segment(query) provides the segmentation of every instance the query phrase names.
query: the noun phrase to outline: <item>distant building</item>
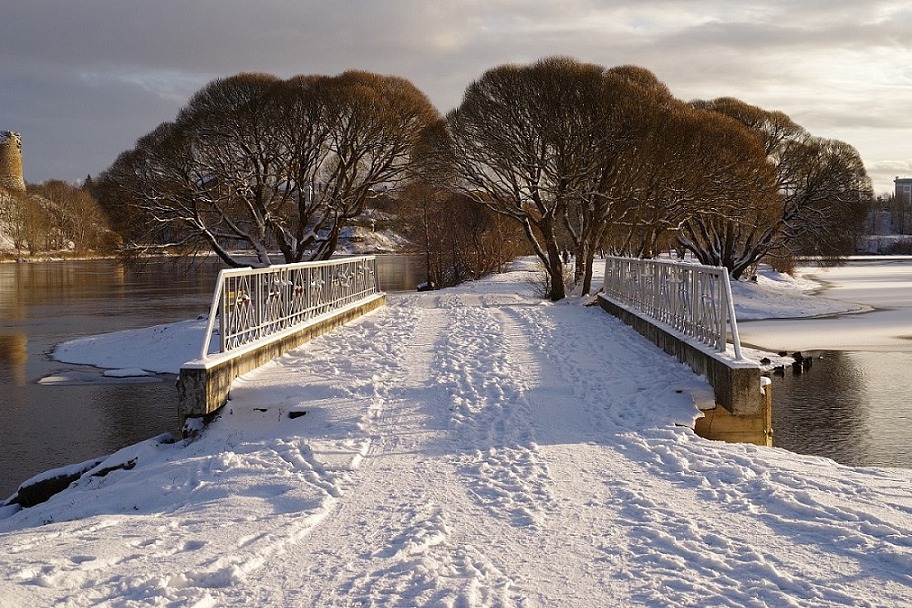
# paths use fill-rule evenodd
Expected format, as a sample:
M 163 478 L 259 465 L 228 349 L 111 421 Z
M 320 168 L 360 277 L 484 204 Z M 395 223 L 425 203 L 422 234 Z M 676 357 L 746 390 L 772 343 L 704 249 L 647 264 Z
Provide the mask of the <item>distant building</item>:
M 912 178 L 901 178 L 897 176 L 894 181 L 895 187 L 895 197 L 897 202 L 907 206 L 912 204 Z

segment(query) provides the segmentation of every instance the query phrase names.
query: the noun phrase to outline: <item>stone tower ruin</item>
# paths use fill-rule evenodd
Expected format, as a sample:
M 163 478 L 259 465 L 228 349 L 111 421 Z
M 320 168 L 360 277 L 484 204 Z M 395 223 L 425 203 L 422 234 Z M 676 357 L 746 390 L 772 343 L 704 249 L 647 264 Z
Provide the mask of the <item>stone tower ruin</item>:
M 23 176 L 22 165 L 21 140 L 21 133 L 9 131 L 0 131 L 0 187 L 13 192 L 25 192 L 26 188 Z

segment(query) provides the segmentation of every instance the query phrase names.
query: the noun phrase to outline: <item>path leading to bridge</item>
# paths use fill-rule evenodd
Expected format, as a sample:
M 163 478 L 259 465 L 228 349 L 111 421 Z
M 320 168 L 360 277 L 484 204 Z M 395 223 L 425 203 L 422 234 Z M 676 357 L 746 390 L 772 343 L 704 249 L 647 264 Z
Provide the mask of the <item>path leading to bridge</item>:
M 912 599 L 912 503 L 909 473 L 848 470 L 828 461 L 752 446 L 703 441 L 686 428 L 696 414 L 691 395 L 710 388 L 685 366 L 668 357 L 601 310 L 573 300 L 551 305 L 534 298 L 520 271 L 451 290 L 391 297 L 387 307 L 323 337 L 236 381 L 224 413 L 194 443 L 172 446 L 144 445 L 119 455 L 137 457 L 137 466 L 70 489 L 47 504 L 0 521 L 0 606 L 60 600 L 62 605 L 109 605 L 318 606 L 894 605 Z

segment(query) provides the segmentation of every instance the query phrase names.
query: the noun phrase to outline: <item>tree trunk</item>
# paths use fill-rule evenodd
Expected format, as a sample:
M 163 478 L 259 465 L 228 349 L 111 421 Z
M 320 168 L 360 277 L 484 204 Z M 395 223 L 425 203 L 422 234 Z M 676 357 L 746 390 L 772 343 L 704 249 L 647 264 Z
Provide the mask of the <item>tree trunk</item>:
M 589 249 L 586 256 L 584 272 L 582 284 L 582 295 L 588 295 L 591 293 L 593 273 L 594 253 L 594 249 Z M 583 263 L 578 258 L 577 265 Z
M 548 248 L 548 270 L 550 281 L 550 287 L 548 297 L 550 301 L 558 301 L 562 299 L 566 296 L 565 287 L 563 277 L 563 265 L 560 254 L 560 250 L 553 238 L 549 238 L 547 246 Z

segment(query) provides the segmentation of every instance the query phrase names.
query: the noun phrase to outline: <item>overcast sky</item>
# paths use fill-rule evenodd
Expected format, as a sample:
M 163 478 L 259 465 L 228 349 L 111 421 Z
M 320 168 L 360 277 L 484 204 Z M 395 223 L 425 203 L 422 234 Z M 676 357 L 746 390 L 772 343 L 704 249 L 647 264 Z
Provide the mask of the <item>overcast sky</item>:
M 859 150 L 878 193 L 892 191 L 894 176 L 912 176 L 912 2 L 900 0 L 768 0 L 764 3 L 733 0 L 463 0 L 296 0 L 4 0 L 0 9 L 0 129 L 22 132 L 25 180 L 36 183 L 51 178 L 75 181 L 100 172 L 161 122 L 173 119 L 192 93 L 214 78 L 247 71 L 268 72 L 284 78 L 299 74 L 336 74 L 352 67 L 409 78 L 443 113 L 459 105 L 465 87 L 488 69 L 504 63 L 528 63 L 549 55 L 565 55 L 606 66 L 633 64 L 652 70 L 682 100 L 734 96 L 757 106 L 783 111 L 815 135 L 847 141 Z

